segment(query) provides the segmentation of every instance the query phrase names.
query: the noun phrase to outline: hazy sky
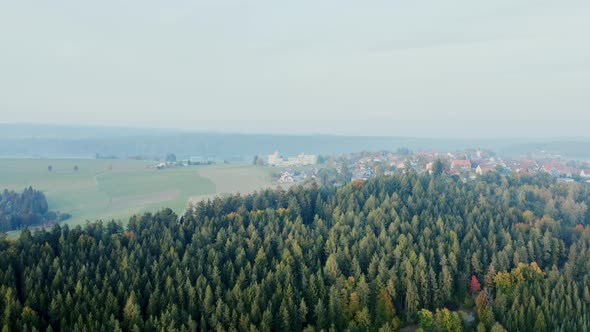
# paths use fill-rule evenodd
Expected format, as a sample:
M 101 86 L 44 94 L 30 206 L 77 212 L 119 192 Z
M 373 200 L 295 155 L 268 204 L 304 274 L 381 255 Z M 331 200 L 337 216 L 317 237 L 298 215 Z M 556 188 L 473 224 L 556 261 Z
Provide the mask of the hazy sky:
M 155 1 L 51 1 L 1 0 L 0 5 L 0 122 L 55 123 L 189 128 L 197 130 L 284 133 L 313 133 L 460 137 L 481 136 L 590 136 L 590 1 L 527 1 L 505 0 L 481 1 L 396 1 L 348 1 L 342 0 L 286 1 L 231 1 L 227 0 Z

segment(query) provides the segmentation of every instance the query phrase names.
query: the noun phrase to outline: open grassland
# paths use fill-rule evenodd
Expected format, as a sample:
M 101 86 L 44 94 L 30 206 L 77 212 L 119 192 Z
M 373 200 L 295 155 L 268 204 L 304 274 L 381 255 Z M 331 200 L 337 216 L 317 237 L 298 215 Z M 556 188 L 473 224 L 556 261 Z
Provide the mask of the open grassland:
M 200 170 L 200 175 L 214 183 L 216 187 L 215 194 L 195 195 L 190 198 L 190 202 L 195 203 L 202 200 L 210 199 L 219 195 L 226 195 L 239 193 L 244 194 L 250 193 L 259 190 L 278 186 L 277 182 L 272 180 L 272 175 L 273 169 L 266 167 L 257 167 L 249 165 L 232 164 L 230 165 L 221 165 L 214 167 L 205 167 Z M 282 188 L 287 189 L 290 185 L 281 184 Z
M 242 164 L 181 167 L 162 170 L 147 168 L 150 163 L 145 161 L 126 160 L 34 159 L 0 159 L 0 190 L 7 189 L 21 191 L 26 187 L 30 186 L 45 193 L 51 210 L 70 213 L 73 217 L 65 222 L 74 225 L 96 220 L 119 220 L 126 221 L 131 215 L 147 211 L 154 211 L 167 206 L 180 214 L 188 205 L 189 201 L 194 202 L 220 195 L 239 192 L 246 193 L 273 186 L 271 174 L 268 168 Z M 52 172 L 48 171 L 48 165 L 52 165 Z M 78 170 L 73 170 L 76 165 Z

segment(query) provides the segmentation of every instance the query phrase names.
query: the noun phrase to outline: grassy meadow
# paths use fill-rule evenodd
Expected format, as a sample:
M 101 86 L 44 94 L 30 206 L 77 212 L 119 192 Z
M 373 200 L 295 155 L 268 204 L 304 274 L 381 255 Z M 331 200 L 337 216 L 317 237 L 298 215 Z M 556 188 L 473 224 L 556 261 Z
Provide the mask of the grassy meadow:
M 29 186 L 44 192 L 47 198 L 50 210 L 70 213 L 73 217 L 65 222 L 71 225 L 81 224 L 87 221 L 115 219 L 125 221 L 133 214 L 149 211 L 155 211 L 167 206 L 180 214 L 192 202 L 210 198 L 214 196 L 239 192 L 247 193 L 260 189 L 274 186 L 269 168 L 243 164 L 215 165 L 183 167 L 160 170 L 148 168 L 151 162 L 130 160 L 36 159 L 0 159 L 0 190 L 6 189 L 20 191 Z M 53 171 L 47 170 L 50 164 Z M 78 170 L 73 170 L 76 165 Z

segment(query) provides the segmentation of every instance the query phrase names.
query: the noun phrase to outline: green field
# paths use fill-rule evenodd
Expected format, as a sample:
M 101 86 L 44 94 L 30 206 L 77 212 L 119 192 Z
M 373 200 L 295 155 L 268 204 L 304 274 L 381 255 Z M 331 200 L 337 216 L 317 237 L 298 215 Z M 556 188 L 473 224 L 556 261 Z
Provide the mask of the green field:
M 44 192 L 48 200 L 50 210 L 70 213 L 73 217 L 65 222 L 71 225 L 81 224 L 87 221 L 116 219 L 126 221 L 131 215 L 147 211 L 155 211 L 166 206 L 180 213 L 187 207 L 189 203 L 219 195 L 239 192 L 246 193 L 273 186 L 270 169 L 243 164 L 180 167 L 162 170 L 147 168 L 150 163 L 145 161 L 126 160 L 34 159 L 0 159 L 0 191 L 5 188 L 20 191 L 29 186 Z M 50 164 L 53 168 L 51 172 L 47 171 Z M 74 171 L 74 166 L 78 166 L 78 171 Z

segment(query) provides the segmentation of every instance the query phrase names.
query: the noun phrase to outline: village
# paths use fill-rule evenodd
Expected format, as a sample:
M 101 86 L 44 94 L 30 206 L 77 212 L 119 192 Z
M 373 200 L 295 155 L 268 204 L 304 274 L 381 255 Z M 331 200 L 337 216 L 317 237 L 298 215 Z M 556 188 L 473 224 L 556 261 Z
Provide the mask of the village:
M 557 178 L 559 182 L 583 182 L 590 183 L 590 163 L 568 159 L 557 156 L 543 156 L 536 158 L 504 158 L 489 150 L 471 149 L 451 152 L 425 151 L 414 153 L 405 149 L 401 149 L 396 152 L 383 151 L 377 152 L 362 152 L 343 155 L 337 157 L 319 157 L 315 155 L 301 154 L 295 157 L 282 157 L 278 151 L 268 156 L 267 166 L 283 169 L 278 177 L 278 183 L 293 183 L 322 178 L 322 182 L 331 177 L 328 181 L 335 184 L 358 180 L 366 180 L 379 175 L 389 176 L 398 173 L 406 173 L 412 171 L 419 173 L 433 173 L 435 162 L 439 160 L 443 163 L 444 171 L 450 175 L 457 176 L 463 181 L 468 181 L 492 172 L 507 175 L 514 173 L 547 173 Z
M 352 174 L 351 180 L 359 179 L 366 180 L 377 175 L 390 175 L 400 172 L 414 171 L 418 173 L 432 173 L 435 161 L 439 160 L 443 162 L 445 171 L 452 175 L 458 176 L 464 181 L 493 172 L 508 175 L 514 173 L 537 173 L 544 172 L 556 177 L 562 182 L 590 182 L 590 164 L 574 160 L 569 160 L 558 157 L 536 159 L 528 158 L 503 158 L 490 151 L 482 150 L 465 150 L 457 152 L 446 152 L 442 153 L 435 151 L 412 154 L 384 152 L 354 154 L 349 157 L 349 168 Z
M 395 152 L 387 151 L 370 152 L 366 151 L 335 156 L 324 156 L 302 153 L 292 156 L 282 156 L 278 150 L 264 158 L 255 156 L 254 165 L 270 168 L 274 180 L 280 184 L 302 183 L 309 180 L 313 180 L 323 185 L 332 184 L 338 186 L 346 183 L 360 180 L 365 181 L 379 175 L 388 176 L 410 172 L 433 174 L 436 161 L 442 162 L 443 170 L 447 174 L 458 177 L 465 182 L 493 172 L 504 175 L 516 173 L 547 173 L 557 178 L 559 182 L 583 182 L 590 183 L 590 163 L 553 155 L 542 155 L 534 157 L 503 157 L 489 150 L 481 149 L 470 149 L 449 152 L 431 151 L 422 151 L 415 153 L 407 149 L 399 149 Z M 177 160 L 173 154 L 169 154 L 166 159 L 145 167 L 162 170 L 171 168 L 214 164 L 217 162 L 211 158 L 193 157 L 186 160 Z

